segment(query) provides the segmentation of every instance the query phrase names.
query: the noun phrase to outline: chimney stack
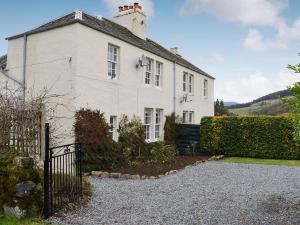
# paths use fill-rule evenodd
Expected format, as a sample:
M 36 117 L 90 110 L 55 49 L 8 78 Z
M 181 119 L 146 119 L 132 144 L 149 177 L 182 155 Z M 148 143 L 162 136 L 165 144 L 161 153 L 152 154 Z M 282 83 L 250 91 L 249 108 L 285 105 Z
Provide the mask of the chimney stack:
M 146 33 L 147 19 L 146 15 L 142 10 L 142 8 L 138 2 L 136 2 L 130 5 L 119 6 L 118 9 L 118 14 L 114 17 L 114 21 L 122 26 L 126 27 L 128 29 L 134 34 L 139 37 L 143 39 L 147 39 Z
M 175 48 L 171 48 L 170 50 L 173 54 L 178 55 L 178 47 L 173 47 Z

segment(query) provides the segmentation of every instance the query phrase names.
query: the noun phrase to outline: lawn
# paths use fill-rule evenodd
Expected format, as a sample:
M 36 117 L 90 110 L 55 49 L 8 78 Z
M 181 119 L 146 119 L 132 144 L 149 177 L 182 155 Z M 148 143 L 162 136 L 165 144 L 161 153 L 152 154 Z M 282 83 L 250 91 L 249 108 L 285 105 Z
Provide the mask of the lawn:
M 27 219 L 17 220 L 19 219 L 5 217 L 0 215 L 0 225 L 46 225 L 46 223 L 44 223 L 40 220 L 36 219 Z
M 233 157 L 227 157 L 222 161 L 236 163 L 254 164 L 259 164 L 274 165 L 291 166 L 300 166 L 300 160 L 283 160 L 265 159 L 249 158 Z

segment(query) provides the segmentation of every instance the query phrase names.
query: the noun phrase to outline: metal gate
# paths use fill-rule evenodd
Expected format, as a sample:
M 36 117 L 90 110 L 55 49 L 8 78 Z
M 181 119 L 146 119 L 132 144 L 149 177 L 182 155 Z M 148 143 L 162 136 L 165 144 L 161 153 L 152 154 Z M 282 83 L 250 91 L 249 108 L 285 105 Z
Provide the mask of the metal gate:
M 74 202 L 82 197 L 82 156 L 81 145 L 78 143 L 69 144 L 50 148 L 49 143 L 49 124 L 45 124 L 45 149 L 44 172 L 44 217 L 48 218 L 56 212 L 60 210 L 64 207 L 69 203 Z

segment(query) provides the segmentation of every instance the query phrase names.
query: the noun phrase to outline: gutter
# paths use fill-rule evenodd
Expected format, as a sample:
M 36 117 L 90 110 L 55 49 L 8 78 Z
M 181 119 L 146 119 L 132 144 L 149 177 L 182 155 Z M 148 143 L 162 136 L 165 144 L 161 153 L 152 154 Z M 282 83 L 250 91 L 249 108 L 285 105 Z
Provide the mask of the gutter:
M 176 61 L 174 61 L 173 64 L 173 112 L 176 117 Z

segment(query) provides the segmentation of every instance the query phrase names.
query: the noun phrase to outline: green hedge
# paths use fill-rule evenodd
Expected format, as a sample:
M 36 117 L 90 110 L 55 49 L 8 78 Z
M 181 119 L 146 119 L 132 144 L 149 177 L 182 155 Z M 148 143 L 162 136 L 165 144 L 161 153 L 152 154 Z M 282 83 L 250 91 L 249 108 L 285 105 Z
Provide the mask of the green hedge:
M 206 117 L 202 119 L 200 128 L 202 148 L 207 151 L 213 154 L 223 154 L 229 156 L 231 156 L 265 158 L 276 159 L 300 159 L 300 148 L 296 146 L 296 144 L 293 138 L 294 126 L 295 117 L 286 115 L 282 116 L 252 116 L 226 117 Z

